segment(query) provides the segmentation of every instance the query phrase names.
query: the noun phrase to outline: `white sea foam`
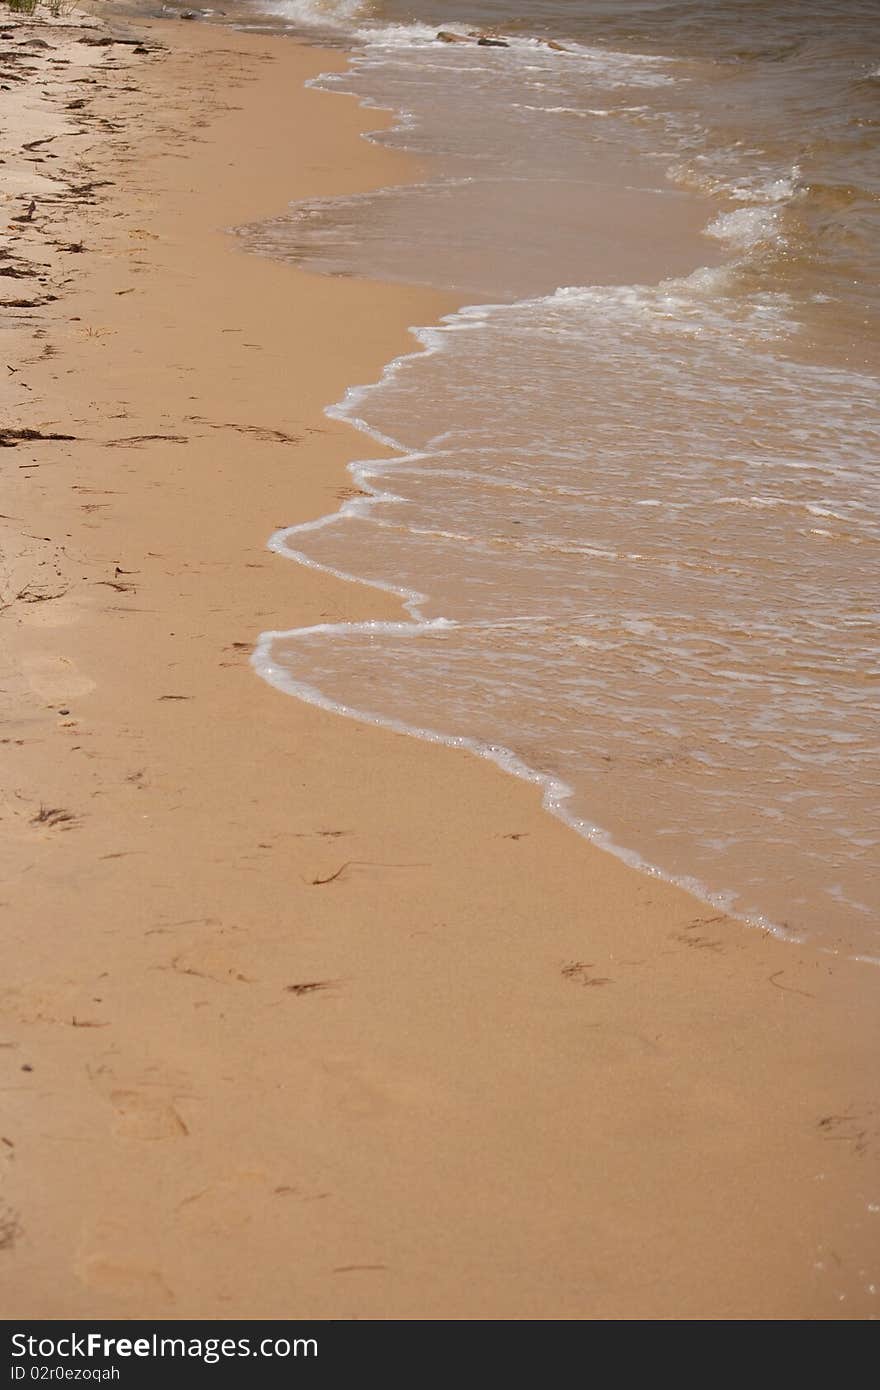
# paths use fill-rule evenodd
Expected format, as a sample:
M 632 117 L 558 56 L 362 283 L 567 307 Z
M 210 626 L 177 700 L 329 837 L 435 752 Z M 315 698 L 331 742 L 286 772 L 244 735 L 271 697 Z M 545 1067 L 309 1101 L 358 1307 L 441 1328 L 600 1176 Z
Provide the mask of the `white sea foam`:
M 353 55 L 354 62 L 374 62 L 384 54 L 417 53 L 423 60 L 427 50 L 441 55 L 446 73 L 456 70 L 455 55 L 473 60 L 486 52 L 477 46 L 438 44 L 438 31 L 449 29 L 465 37 L 477 32 L 468 24 L 439 22 L 435 25 L 384 22 L 371 17 L 369 0 L 269 0 L 262 7 L 264 12 L 287 21 L 292 26 L 339 28 L 354 42 L 362 45 L 362 51 Z M 543 39 L 520 33 L 504 34 L 506 63 L 526 64 L 534 72 L 554 72 L 573 62 L 611 86 L 631 85 L 662 86 L 673 81 L 669 61 L 662 56 L 633 54 L 592 47 L 570 40 L 564 46 L 551 49 Z M 483 69 L 494 76 L 498 73 L 497 60 Z M 472 62 L 468 69 L 458 69 L 473 72 Z
M 779 210 L 774 206 L 750 205 L 721 214 L 706 227 L 707 234 L 716 238 L 739 250 L 748 250 L 773 242 L 779 244 L 783 239 L 780 229 Z
M 444 374 L 463 352 L 475 381 L 495 355 L 494 341 L 506 343 L 508 369 L 515 377 L 517 368 L 509 359 L 510 345 L 527 325 L 538 343 L 544 326 L 554 353 L 594 342 L 598 328 L 638 353 L 641 370 L 672 367 L 686 384 L 676 364 L 682 351 L 697 352 L 699 361 L 725 343 L 733 375 L 763 371 L 760 356 L 769 341 L 761 305 L 739 306 L 740 322 L 717 297 L 701 303 L 706 286 L 691 277 L 651 289 L 631 287 L 567 287 L 549 296 L 511 306 L 473 305 L 431 327 L 415 330 L 420 352 L 402 355 L 387 365 L 378 384 L 349 388 L 342 402 L 327 413 L 350 422 L 397 453 L 396 458 L 352 464 L 351 473 L 363 496 L 344 503 L 337 514 L 278 533 L 270 543 L 277 552 L 347 579 L 371 584 L 399 597 L 412 618 L 410 623 L 329 626 L 265 635 L 255 662 L 258 670 L 275 685 L 339 712 L 456 747 L 465 747 L 542 786 L 546 807 L 584 836 L 637 866 L 686 887 L 716 907 L 769 927 L 772 914 L 744 907 L 734 893 L 707 886 L 707 876 L 664 868 L 662 859 L 636 850 L 582 813 L 583 791 L 576 797 L 567 779 L 543 772 L 506 742 L 451 731 L 383 711 L 383 703 L 395 704 L 394 687 L 378 667 L 368 683 L 377 702 L 373 708 L 326 691 L 324 682 L 347 685 L 353 672 L 351 643 L 362 635 L 387 653 L 387 674 L 410 662 L 399 643 L 415 654 L 418 644 L 438 637 L 468 644 L 480 630 L 514 654 L 540 650 L 542 625 L 551 635 L 548 671 L 565 629 L 553 615 L 555 583 L 540 594 L 551 605 L 545 613 L 471 613 L 466 623 L 448 613 L 437 616 L 433 581 L 424 589 L 403 581 L 413 555 L 399 566 L 390 550 L 376 567 L 367 565 L 361 539 L 352 550 L 352 528 L 375 527 L 396 547 L 402 535 L 409 545 L 465 546 L 475 562 L 482 551 L 490 555 L 498 505 L 480 503 L 496 489 L 508 489 L 519 498 L 534 497 L 538 506 L 548 483 L 532 470 L 519 482 L 495 462 L 489 479 L 457 460 L 464 442 L 459 428 L 425 429 L 422 448 L 413 449 L 408 430 L 388 427 L 389 402 L 424 398 L 429 360 L 445 361 Z M 814 498 L 767 494 L 702 496 L 635 498 L 634 509 L 651 502 L 662 508 L 664 516 L 682 514 L 689 533 L 705 525 L 706 507 L 741 506 L 780 515 L 819 514 L 833 523 L 853 524 L 860 504 L 833 499 L 826 484 Z M 542 537 L 533 533 L 498 537 L 521 556 L 550 557 L 557 568 L 564 557 L 588 556 L 594 563 L 641 564 L 649 557 L 635 546 L 608 548 L 585 535 Z M 791 399 L 798 418 L 810 418 L 808 402 L 819 392 L 826 412 L 845 382 L 850 391 L 871 388 L 871 380 L 792 368 Z M 705 637 L 727 660 L 714 660 L 712 681 L 725 681 L 729 692 L 769 689 L 767 670 L 740 666 L 748 654 L 733 647 L 721 628 L 712 637 Z M 832 725 L 826 732 L 837 751 L 832 757 L 793 743 L 783 727 L 770 720 L 766 733 L 790 762 L 833 771 L 850 743 L 859 754 L 858 740 Z M 677 642 L 668 617 L 622 613 L 617 628 L 632 642 L 673 654 Z M 605 667 L 616 646 L 595 626 L 592 632 L 570 631 L 563 641 L 571 647 L 594 653 Z M 705 852 L 718 856 L 737 848 L 741 831 L 730 829 L 728 803 L 719 801 L 725 832 L 704 831 Z M 439 488 L 437 513 L 423 523 L 413 512 L 413 483 L 422 489 L 434 479 Z M 819 690 L 812 678 L 793 672 L 791 689 L 802 691 L 811 709 Z M 582 516 L 578 487 L 553 484 L 549 492 L 571 498 L 567 516 Z M 693 563 L 680 551 L 661 561 L 671 579 Z M 760 747 L 760 739 L 738 737 L 732 727 L 722 734 L 728 749 Z M 470 487 L 466 527 L 455 526 L 460 488 Z M 735 578 L 739 562 L 714 555 L 711 568 Z M 696 748 L 693 766 L 722 767 L 722 762 Z M 766 806 L 762 812 L 780 824 L 788 813 L 781 807 Z M 660 356 L 651 340 L 658 334 L 669 336 L 669 348 Z M 851 899 L 829 887 L 828 898 L 844 909 Z M 816 452 L 801 424 L 792 423 L 792 433 L 799 430 L 810 453 Z M 403 579 L 392 583 L 382 576 L 397 568 Z M 330 645 L 317 650 L 312 641 L 319 634 Z M 659 579 L 661 557 L 653 556 L 654 575 Z M 773 410 L 790 409 L 783 394 Z M 332 653 L 340 642 L 346 645 L 337 662 Z M 706 566 L 700 555 L 694 557 L 695 572 Z M 793 935 L 792 927 L 779 924 L 773 929 Z M 817 464 L 804 459 L 804 467 L 814 474 Z M 316 549 L 314 543 L 321 534 L 330 538 Z M 489 650 L 480 645 L 481 659 L 489 659 Z M 768 655 L 775 639 L 768 628 Z M 402 422 L 398 404 L 390 413 Z M 649 335 L 643 350 L 639 345 L 642 334 Z M 683 646 L 681 660 L 693 660 Z M 455 722 L 469 717 L 459 710 Z M 871 448 L 866 439 L 866 465 Z M 715 389 L 725 392 L 723 379 Z
M 363 0 L 268 0 L 260 5 L 261 12 L 285 20 L 292 25 L 308 27 L 349 27 L 365 8 Z
M 254 666 L 271 684 L 329 710 L 474 752 L 541 787 L 546 807 L 591 841 L 749 921 L 791 920 L 840 940 L 839 922 L 867 915 L 858 873 L 871 844 L 854 799 L 864 774 L 868 617 L 846 588 L 847 565 L 876 541 L 867 500 L 880 434 L 871 402 L 874 378 L 804 367 L 777 351 L 800 325 L 796 299 L 765 287 L 742 295 L 739 271 L 778 241 L 801 175 L 742 143 L 693 155 L 706 131 L 688 117 L 681 82 L 669 110 L 630 88 L 664 88 L 679 70 L 671 62 L 579 46 L 564 56 L 518 37 L 504 55 L 437 43 L 433 26 L 379 26 L 344 9 L 341 21 L 361 44 L 352 71 L 318 83 L 399 112 L 396 142 L 428 155 L 441 146 L 455 178 L 311 207 L 317 263 L 344 269 L 351 244 L 370 271 L 372 247 L 393 259 L 444 235 L 444 200 L 467 192 L 475 167 L 485 183 L 499 168 L 528 195 L 536 166 L 549 189 L 592 138 L 657 159 L 657 143 L 690 156 L 675 175 L 705 194 L 735 200 L 705 230 L 730 250 L 727 265 L 698 268 L 654 286 L 573 284 L 510 304 L 475 304 L 414 335 L 419 348 L 390 362 L 378 383 L 351 388 L 329 415 L 348 421 L 394 454 L 350 466 L 360 493 L 332 515 L 276 533 L 270 544 L 279 555 L 399 597 L 410 622 L 324 625 L 262 635 Z M 402 197 L 421 217 L 396 244 L 394 215 Z M 479 219 L 457 217 L 456 237 L 480 234 Z M 547 212 L 540 236 L 554 248 L 555 223 Z M 541 244 L 517 218 L 519 240 Z M 497 262 L 501 237 L 488 236 Z
M 541 789 L 543 808 L 589 842 L 642 873 L 680 887 L 709 906 L 788 941 L 796 942 L 802 939 L 785 926 L 772 922 L 763 916 L 738 914 L 733 893 L 712 891 L 694 876 L 667 874 L 633 850 L 620 845 L 599 826 L 569 812 L 566 805 L 573 793 L 569 784 L 536 771 L 507 747 L 462 736 L 447 735 L 425 726 L 417 726 L 364 709 L 358 709 L 328 698 L 316 687 L 298 679 L 287 666 L 279 666 L 273 654 L 274 642 L 324 634 L 331 638 L 355 631 L 374 637 L 398 634 L 410 636 L 423 632 L 453 629 L 457 624 L 449 620 L 439 619 L 408 624 L 374 621 L 357 624 L 319 624 L 300 629 L 262 633 L 250 661 L 257 674 L 276 689 L 332 713 L 454 749 L 464 749 L 495 764 L 501 770 Z M 326 570 L 343 578 L 353 578 L 334 570 Z M 298 559 L 297 552 L 287 552 Z

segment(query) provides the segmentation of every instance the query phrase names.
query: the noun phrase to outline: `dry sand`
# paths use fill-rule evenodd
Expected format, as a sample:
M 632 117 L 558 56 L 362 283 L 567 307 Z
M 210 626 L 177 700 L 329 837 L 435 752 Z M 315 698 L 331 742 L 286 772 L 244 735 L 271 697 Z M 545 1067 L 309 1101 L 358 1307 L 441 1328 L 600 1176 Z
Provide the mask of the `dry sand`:
M 81 45 L 69 18 L 51 31 L 7 27 L 3 58 L 26 35 L 57 45 L 0 94 L 2 186 L 14 266 L 46 265 L 41 279 L 5 277 L 2 299 L 57 299 L 2 312 L 2 425 L 75 435 L 75 441 L 25 441 L 2 451 L 3 970 L 0 985 L 0 1310 L 6 1317 L 633 1318 L 871 1318 L 880 1304 L 880 1114 L 876 1086 L 878 971 L 761 936 L 592 848 L 541 811 L 536 792 L 475 758 L 333 717 L 270 690 L 247 665 L 254 637 L 265 628 L 398 614 L 393 599 L 286 563 L 263 548 L 273 528 L 332 509 L 363 442 L 322 408 L 404 348 L 407 328 L 451 307 L 436 294 L 308 274 L 245 254 L 224 227 L 281 211 L 290 198 L 378 185 L 412 176 L 411 164 L 356 137 L 378 117 L 302 83 L 343 56 L 200 25 L 142 24 L 148 50 Z

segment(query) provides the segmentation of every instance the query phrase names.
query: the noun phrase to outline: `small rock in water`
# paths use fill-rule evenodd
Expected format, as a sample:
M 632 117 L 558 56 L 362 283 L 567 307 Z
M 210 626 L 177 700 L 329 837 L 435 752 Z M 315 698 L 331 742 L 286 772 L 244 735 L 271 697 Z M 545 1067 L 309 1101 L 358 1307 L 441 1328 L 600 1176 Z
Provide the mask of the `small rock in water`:
M 566 52 L 571 51 L 565 47 L 565 46 L 554 40 L 546 40 L 546 46 L 555 51 Z
M 477 40 L 478 46 L 502 47 L 506 48 L 510 46 L 509 42 L 505 40 L 481 35 Z
M 447 31 L 440 30 L 437 35 L 438 40 L 445 43 L 468 43 L 467 37 Z

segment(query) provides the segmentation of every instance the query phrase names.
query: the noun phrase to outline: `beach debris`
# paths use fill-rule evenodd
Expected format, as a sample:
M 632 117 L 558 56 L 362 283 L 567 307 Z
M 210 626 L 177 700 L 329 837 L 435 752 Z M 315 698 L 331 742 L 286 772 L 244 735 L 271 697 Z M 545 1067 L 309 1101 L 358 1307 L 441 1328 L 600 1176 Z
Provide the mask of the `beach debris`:
M 75 195 L 90 195 L 95 189 L 114 186 L 114 180 L 94 180 L 78 185 L 70 185 L 69 192 Z
M 290 984 L 284 987 L 285 992 L 291 993 L 297 996 L 302 996 L 314 992 L 333 987 L 338 981 L 328 980 Z
M 32 818 L 32 823 L 50 826 L 73 823 L 76 819 L 75 814 L 62 808 L 47 807 L 41 803 L 39 811 Z
M 821 1117 L 816 1123 L 822 1138 L 851 1144 L 854 1152 L 861 1155 L 873 1148 L 876 1137 L 875 1112 L 869 1109 L 866 1114 L 854 1113 L 850 1106 L 846 1111 Z
M 27 586 L 16 593 L 15 600 L 19 602 L 29 603 L 39 603 L 51 601 L 64 597 L 69 590 L 69 586 L 62 588 L 56 592 L 44 592 Z M 39 465 L 20 465 L 20 467 L 35 467 Z
M 164 434 L 146 434 L 105 441 L 105 447 L 136 447 L 145 443 L 158 441 L 171 442 L 178 444 L 187 444 L 189 441 L 187 436 Z
M 17 1216 L 8 1209 L 0 1215 L 0 1250 L 11 1249 L 21 1233 L 21 1228 Z
M 466 36 L 449 30 L 439 30 L 436 36 L 437 41 L 449 44 L 474 42 L 479 46 L 486 47 L 507 48 L 511 47 L 511 42 L 498 34 L 485 31 L 469 31 Z M 554 51 L 566 53 L 571 52 L 569 48 L 553 39 L 537 39 L 538 43 Z
M 62 433 L 50 432 L 45 433 L 31 428 L 16 428 L 0 426 L 0 448 L 7 447 L 15 447 L 22 442 L 51 441 L 74 441 L 76 436 Z
M 679 941 L 690 948 L 720 952 L 724 952 L 724 944 L 723 940 L 711 939 L 707 936 L 691 934 L 707 927 L 727 922 L 726 914 L 717 914 L 709 917 L 695 919 L 688 924 L 682 932 L 675 932 L 671 934 L 671 939 Z
M 0 300 L 0 308 L 34 308 L 41 307 L 56 300 L 58 296 L 52 295 L 46 295 L 42 297 L 33 299 L 22 299 Z
M 321 886 L 338 880 L 348 867 L 358 867 L 388 869 L 403 869 L 426 868 L 431 866 L 426 862 L 403 862 L 371 861 L 351 860 L 345 862 L 333 873 L 325 877 L 315 877 L 309 881 L 312 886 Z
M 333 873 L 326 877 L 316 877 L 311 880 L 312 886 L 319 886 L 328 884 L 338 879 L 353 861 L 346 861 Z
M 587 963 L 577 961 L 569 963 L 562 968 L 561 973 L 563 977 L 573 982 L 586 987 L 599 987 L 613 982 L 609 977 L 593 976 L 588 973 L 593 967 L 592 963 Z
M 101 35 L 96 37 L 84 36 L 77 40 L 83 44 L 95 47 L 123 46 L 129 47 L 135 52 L 149 52 L 142 38 L 130 38 L 108 35 Z
M 815 998 L 815 995 L 790 985 L 786 985 L 781 983 L 778 978 L 780 975 L 784 974 L 784 970 L 779 970 L 768 976 L 768 981 L 778 989 L 786 992 L 800 995 L 807 998 Z
M 54 593 L 43 592 L 27 585 L 15 594 L 15 601 L 27 603 L 41 603 L 64 597 L 68 591 L 67 586 Z M 31 465 L 18 465 L 22 468 L 36 467 L 39 465 L 33 464 Z M 8 603 L 4 607 L 9 607 Z
M 256 438 L 267 442 L 288 443 L 294 444 L 301 442 L 301 436 L 292 435 L 280 429 L 256 425 L 230 423 L 226 424 L 222 423 L 208 422 L 214 429 L 230 429 L 240 433 L 249 434 Z

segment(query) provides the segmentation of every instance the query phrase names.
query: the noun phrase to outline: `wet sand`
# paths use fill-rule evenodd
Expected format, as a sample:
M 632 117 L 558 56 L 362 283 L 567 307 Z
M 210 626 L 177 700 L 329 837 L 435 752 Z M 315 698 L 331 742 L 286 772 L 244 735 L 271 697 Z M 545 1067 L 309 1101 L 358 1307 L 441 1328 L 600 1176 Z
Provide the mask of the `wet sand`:
M 248 658 L 260 630 L 400 614 L 392 598 L 287 563 L 264 549 L 271 531 L 334 508 L 363 442 L 322 409 L 406 347 L 406 328 L 454 307 L 440 295 L 342 278 L 319 278 L 245 253 L 224 228 L 281 212 L 290 198 L 364 189 L 413 176 L 410 162 L 357 138 L 378 116 L 301 84 L 344 56 L 194 24 L 139 23 L 145 48 L 72 46 L 76 67 L 24 74 L 5 104 L 40 86 L 51 93 L 3 136 L 1 179 L 17 266 L 44 265 L 36 279 L 4 277 L 2 299 L 54 300 L 3 309 L 3 427 L 76 438 L 13 441 L 3 452 L 3 978 L 0 984 L 0 1309 L 5 1317 L 406 1318 L 872 1318 L 880 1290 L 880 1106 L 876 1090 L 878 971 L 761 935 L 592 848 L 541 811 L 537 792 L 472 757 L 344 720 L 280 695 L 254 677 Z

